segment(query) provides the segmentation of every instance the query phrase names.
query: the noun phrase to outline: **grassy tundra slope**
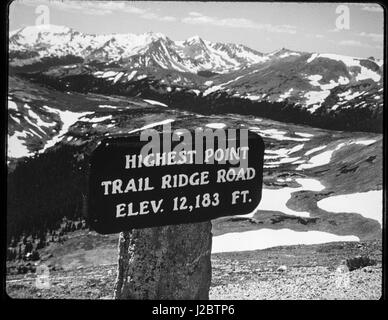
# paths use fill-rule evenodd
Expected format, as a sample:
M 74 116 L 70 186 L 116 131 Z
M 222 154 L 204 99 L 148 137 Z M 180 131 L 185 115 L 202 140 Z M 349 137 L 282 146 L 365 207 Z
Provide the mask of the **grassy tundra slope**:
M 55 151 L 60 156 L 68 146 L 78 151 L 71 161 L 77 166 L 90 151 L 89 146 L 105 136 L 119 135 L 153 124 L 158 130 L 166 119 L 171 121 L 173 128 L 218 127 L 235 127 L 248 128 L 260 134 L 265 142 L 265 152 L 263 196 L 259 207 L 249 215 L 221 218 L 213 221 L 213 279 L 210 298 L 266 299 L 311 298 L 354 298 L 377 299 L 381 294 L 381 264 L 349 273 L 350 286 L 337 286 L 339 274 L 335 269 L 343 260 L 363 253 L 381 262 L 382 182 L 382 135 L 374 133 L 333 131 L 279 122 L 247 115 L 228 114 L 207 116 L 191 112 L 174 110 L 150 100 L 92 94 L 66 93 L 28 84 L 16 78 L 10 80 L 13 84 L 9 97 L 9 104 L 16 107 L 9 109 L 9 145 L 11 151 L 22 151 L 17 157 L 9 157 L 9 173 L 18 172 L 22 163 L 39 163 L 43 158 L 39 153 L 42 149 L 47 157 Z M 36 274 L 12 275 L 7 276 L 7 292 L 11 297 L 50 298 L 111 298 L 117 258 L 117 235 L 102 236 L 85 230 L 65 234 L 63 243 L 53 242 L 39 251 L 40 259 L 32 264 L 50 266 L 51 289 L 37 289 L 35 285 Z M 35 205 L 47 203 L 49 188 L 43 183 L 46 192 L 35 192 Z M 56 166 L 42 167 L 36 176 L 46 177 L 49 167 L 54 177 L 64 168 Z M 343 195 L 361 197 L 364 203 L 353 208 Z M 280 273 L 275 270 L 283 263 L 288 268 L 286 273 Z M 57 201 L 52 201 L 47 213 L 56 211 Z M 7 212 L 9 222 L 15 218 L 13 210 Z M 77 175 L 85 174 L 85 167 L 81 165 Z M 332 202 L 329 207 L 323 200 Z M 51 125 L 55 130 L 45 130 Z M 69 113 L 76 115 L 69 120 Z M 11 138 L 16 136 L 18 144 Z M 9 268 L 16 262 L 9 262 Z M 325 244 L 319 243 L 337 241 Z

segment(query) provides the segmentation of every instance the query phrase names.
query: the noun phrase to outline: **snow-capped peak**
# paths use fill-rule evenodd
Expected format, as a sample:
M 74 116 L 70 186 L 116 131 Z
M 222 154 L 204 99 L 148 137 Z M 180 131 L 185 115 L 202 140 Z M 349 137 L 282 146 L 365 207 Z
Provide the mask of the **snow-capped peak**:
M 211 70 L 218 73 L 226 73 L 233 70 L 242 69 L 253 64 L 263 63 L 269 60 L 288 59 L 298 58 L 302 53 L 283 48 L 267 54 L 259 52 L 243 45 L 228 43 L 212 42 L 202 39 L 198 34 L 182 41 L 173 41 L 164 34 L 152 31 L 141 34 L 124 33 L 126 34 L 89 34 L 78 32 L 65 26 L 47 25 L 26 27 L 10 32 L 9 52 L 19 52 L 23 54 L 15 54 L 14 62 L 18 65 L 33 63 L 44 57 L 62 57 L 69 55 L 80 57 L 88 61 L 98 60 L 103 62 L 124 61 L 128 66 L 139 67 L 159 67 L 167 69 L 171 68 L 179 71 L 196 73 L 203 70 Z M 24 59 L 19 57 L 32 57 L 27 53 L 33 53 L 34 59 Z
M 34 61 L 44 57 L 55 56 L 59 57 L 71 54 L 87 60 L 114 61 L 118 61 L 124 58 L 127 63 L 132 63 L 134 67 L 147 66 L 155 66 L 165 68 L 170 68 L 186 72 L 197 72 L 203 70 L 213 70 L 213 72 L 224 73 L 255 63 L 264 61 L 262 54 L 246 47 L 240 45 L 216 43 L 204 40 L 198 34 L 183 41 L 173 41 L 162 33 L 148 32 L 141 34 L 84 34 L 62 26 L 47 25 L 27 27 L 10 33 L 10 51 L 31 52 L 38 55 Z M 15 61 L 19 66 L 22 62 L 17 57 Z M 140 55 L 144 58 L 139 60 Z M 26 60 L 27 64 L 31 62 Z
M 159 39 L 163 39 L 165 40 L 167 39 L 166 35 L 165 35 L 161 33 L 150 31 L 148 33 L 147 31 L 144 35 L 149 38 L 155 40 Z

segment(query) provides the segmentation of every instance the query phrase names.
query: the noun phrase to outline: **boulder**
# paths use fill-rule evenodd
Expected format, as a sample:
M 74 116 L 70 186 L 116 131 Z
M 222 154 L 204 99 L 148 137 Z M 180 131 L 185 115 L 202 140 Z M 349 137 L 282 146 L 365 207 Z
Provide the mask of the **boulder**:
M 376 261 L 366 256 L 357 256 L 352 258 L 346 259 L 346 264 L 349 269 L 349 271 L 351 271 L 362 268 L 367 266 L 371 266 L 376 264 Z
M 281 266 L 279 266 L 276 271 L 279 272 L 286 272 L 287 270 L 287 266 L 283 265 Z

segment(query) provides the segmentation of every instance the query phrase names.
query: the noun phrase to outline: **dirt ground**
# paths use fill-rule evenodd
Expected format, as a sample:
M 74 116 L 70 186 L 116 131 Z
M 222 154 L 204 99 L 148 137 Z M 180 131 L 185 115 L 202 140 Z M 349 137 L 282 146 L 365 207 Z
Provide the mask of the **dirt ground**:
M 312 299 L 316 300 L 327 299 L 365 299 L 370 300 L 379 299 L 382 294 L 382 267 L 381 262 L 382 252 L 381 241 L 367 241 L 362 243 L 351 242 L 341 242 L 318 245 L 306 245 L 277 247 L 264 250 L 215 254 L 212 255 L 212 281 L 210 291 L 210 299 L 240 299 L 258 300 L 299 299 Z M 85 267 L 81 265 L 75 266 L 68 270 L 50 271 L 46 278 L 44 273 L 38 278 L 36 274 L 14 275 L 8 275 L 6 289 L 8 294 L 11 298 L 70 299 L 113 299 L 113 288 L 116 275 L 116 263 L 110 263 L 105 265 Z M 341 263 L 345 259 L 361 255 L 367 256 L 377 261 L 376 265 L 362 268 L 351 271 L 346 270 Z

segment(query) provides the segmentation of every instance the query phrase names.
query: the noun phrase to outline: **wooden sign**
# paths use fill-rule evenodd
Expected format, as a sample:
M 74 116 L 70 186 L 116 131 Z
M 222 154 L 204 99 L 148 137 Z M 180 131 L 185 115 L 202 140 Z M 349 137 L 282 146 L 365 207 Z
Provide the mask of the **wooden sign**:
M 140 136 L 131 136 L 123 138 L 109 138 L 102 141 L 91 155 L 90 165 L 88 205 L 88 220 L 93 229 L 102 234 L 115 233 L 131 229 L 207 221 L 222 216 L 248 214 L 257 207 L 261 199 L 264 149 L 264 144 L 260 136 L 245 129 L 245 143 L 243 137 L 243 129 L 239 129 L 234 137 L 226 137 L 223 141 L 215 139 L 213 146 L 208 147 L 206 139 L 202 139 L 202 148 L 193 134 L 191 142 L 173 141 L 172 136 L 159 133 L 160 149 L 144 153 L 144 149 L 149 147 L 150 141 L 140 141 Z

